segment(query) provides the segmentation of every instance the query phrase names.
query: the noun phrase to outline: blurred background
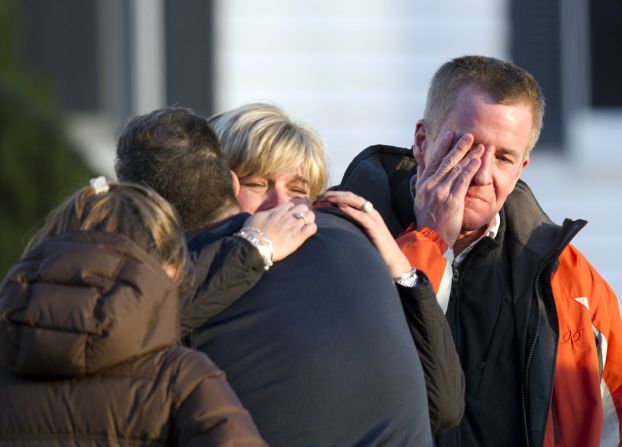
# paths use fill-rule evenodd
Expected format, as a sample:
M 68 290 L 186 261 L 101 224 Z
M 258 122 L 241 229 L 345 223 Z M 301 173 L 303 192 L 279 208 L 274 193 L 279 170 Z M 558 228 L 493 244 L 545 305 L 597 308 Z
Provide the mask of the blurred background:
M 544 130 L 524 176 L 547 212 L 558 223 L 566 217 L 587 219 L 590 223 L 574 241 L 621 297 L 622 291 L 622 239 L 619 230 L 622 213 L 622 57 L 622 0 L 386 0 L 320 0 L 295 2 L 287 0 L 0 0 L 0 159 L 2 199 L 0 203 L 0 273 L 18 258 L 25 242 L 49 209 L 95 174 L 113 176 L 114 143 L 119 130 L 128 117 L 166 105 L 183 105 L 207 116 L 253 101 L 271 101 L 283 107 L 292 118 L 313 127 L 322 137 L 330 157 L 331 183 L 338 183 L 349 161 L 366 146 L 379 143 L 410 147 L 416 120 L 422 115 L 428 82 L 436 68 L 448 59 L 465 54 L 482 54 L 511 60 L 532 72 L 542 87 L 547 100 Z

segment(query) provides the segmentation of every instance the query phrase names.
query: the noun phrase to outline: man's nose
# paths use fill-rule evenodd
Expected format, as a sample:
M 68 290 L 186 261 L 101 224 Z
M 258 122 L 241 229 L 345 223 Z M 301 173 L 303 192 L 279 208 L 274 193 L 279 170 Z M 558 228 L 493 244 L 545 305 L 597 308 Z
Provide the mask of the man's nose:
M 486 148 L 481 158 L 481 163 L 479 168 L 472 180 L 472 184 L 480 186 L 491 184 L 492 182 L 493 155 L 493 150 L 490 148 Z

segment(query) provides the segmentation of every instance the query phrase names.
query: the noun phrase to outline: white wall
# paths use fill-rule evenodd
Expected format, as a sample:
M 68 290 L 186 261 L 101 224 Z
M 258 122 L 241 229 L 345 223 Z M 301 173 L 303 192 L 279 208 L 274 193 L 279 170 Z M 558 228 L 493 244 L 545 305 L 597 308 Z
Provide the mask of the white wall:
M 216 111 L 223 111 L 252 101 L 269 100 L 282 106 L 293 118 L 304 122 L 317 130 L 326 144 L 332 161 L 331 182 L 337 184 L 350 160 L 366 146 L 379 143 L 410 146 L 416 121 L 422 113 L 428 83 L 435 69 L 445 60 L 465 54 L 478 54 L 507 58 L 509 45 L 508 2 L 495 0 L 436 1 L 422 0 L 325 0 L 305 1 L 271 0 L 221 0 L 216 3 Z M 603 129 L 595 125 L 606 122 L 590 112 L 571 124 L 572 135 L 567 158 L 556 155 L 551 159 L 537 155 L 523 177 L 531 184 L 544 209 L 559 223 L 565 217 L 586 218 L 591 223 L 574 241 L 618 292 L 622 291 L 622 241 L 615 226 L 622 209 L 619 178 L 614 171 L 606 176 L 592 161 L 620 157 L 619 140 L 612 135 L 620 130 L 615 124 Z M 577 80 L 570 76 L 564 85 L 568 101 L 577 95 Z M 598 140 L 599 154 L 594 154 L 594 128 L 603 138 Z M 592 160 L 591 169 L 584 169 L 585 158 Z
M 267 100 L 280 104 L 294 119 L 302 121 L 316 129 L 325 141 L 332 160 L 331 181 L 337 183 L 350 160 L 366 146 L 378 143 L 410 146 L 415 123 L 422 113 L 425 92 L 434 70 L 449 58 L 469 53 L 477 53 L 506 58 L 508 45 L 507 1 L 490 0 L 438 1 L 408 0 L 311 0 L 220 0 L 215 3 L 216 47 L 216 110 L 223 111 L 252 101 Z M 585 102 L 585 57 L 577 57 L 577 26 L 564 27 L 564 101 L 567 111 L 568 150 L 566 156 L 540 154 L 537 150 L 524 175 L 544 208 L 556 222 L 561 222 L 564 217 L 584 218 L 591 222 L 574 241 L 622 297 L 622 245 L 618 225 L 622 216 L 622 150 L 619 136 L 622 123 L 622 114 L 611 111 L 598 113 L 581 107 Z M 98 117 L 79 116 L 71 120 L 75 136 L 88 151 L 88 157 L 99 172 L 113 176 L 114 138 L 118 125 Z M 151 28 L 141 28 L 150 63 L 144 65 L 146 77 L 154 66 L 160 66 L 161 38 L 153 38 L 153 24 L 160 20 L 151 13 Z M 162 74 L 155 73 L 149 82 L 140 83 L 143 108 L 157 107 L 161 97 Z M 568 5 L 563 14 L 578 14 L 582 0 L 574 0 Z M 579 22 L 573 16 L 563 22 L 572 25 Z
M 506 13 L 503 3 L 495 0 L 439 1 L 373 0 L 322 0 L 294 2 L 286 0 L 221 0 L 216 3 L 216 111 L 223 111 L 252 101 L 267 100 L 279 104 L 296 120 L 302 121 L 319 132 L 327 147 L 331 162 L 331 183 L 337 183 L 350 160 L 366 146 L 379 143 L 410 146 L 416 121 L 421 115 L 428 83 L 435 69 L 449 58 L 469 53 L 477 53 L 501 57 L 506 57 Z

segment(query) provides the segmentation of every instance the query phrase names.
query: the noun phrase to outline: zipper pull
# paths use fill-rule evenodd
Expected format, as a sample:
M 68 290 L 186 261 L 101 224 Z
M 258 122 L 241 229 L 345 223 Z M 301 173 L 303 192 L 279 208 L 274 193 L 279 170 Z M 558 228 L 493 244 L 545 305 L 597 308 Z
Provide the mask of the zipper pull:
M 452 269 L 452 278 L 453 282 L 457 282 L 459 278 L 459 272 L 458 268 L 454 266 Z

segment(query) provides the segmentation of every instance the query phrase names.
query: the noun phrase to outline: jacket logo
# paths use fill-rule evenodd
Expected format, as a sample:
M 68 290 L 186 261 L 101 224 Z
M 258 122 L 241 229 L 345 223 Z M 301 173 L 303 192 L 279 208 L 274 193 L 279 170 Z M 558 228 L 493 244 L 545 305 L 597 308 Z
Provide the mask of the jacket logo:
M 568 330 L 564 332 L 561 336 L 561 340 L 560 343 L 569 343 L 573 346 L 580 340 L 582 336 L 583 328 L 578 328 L 580 329 L 572 330 Z

